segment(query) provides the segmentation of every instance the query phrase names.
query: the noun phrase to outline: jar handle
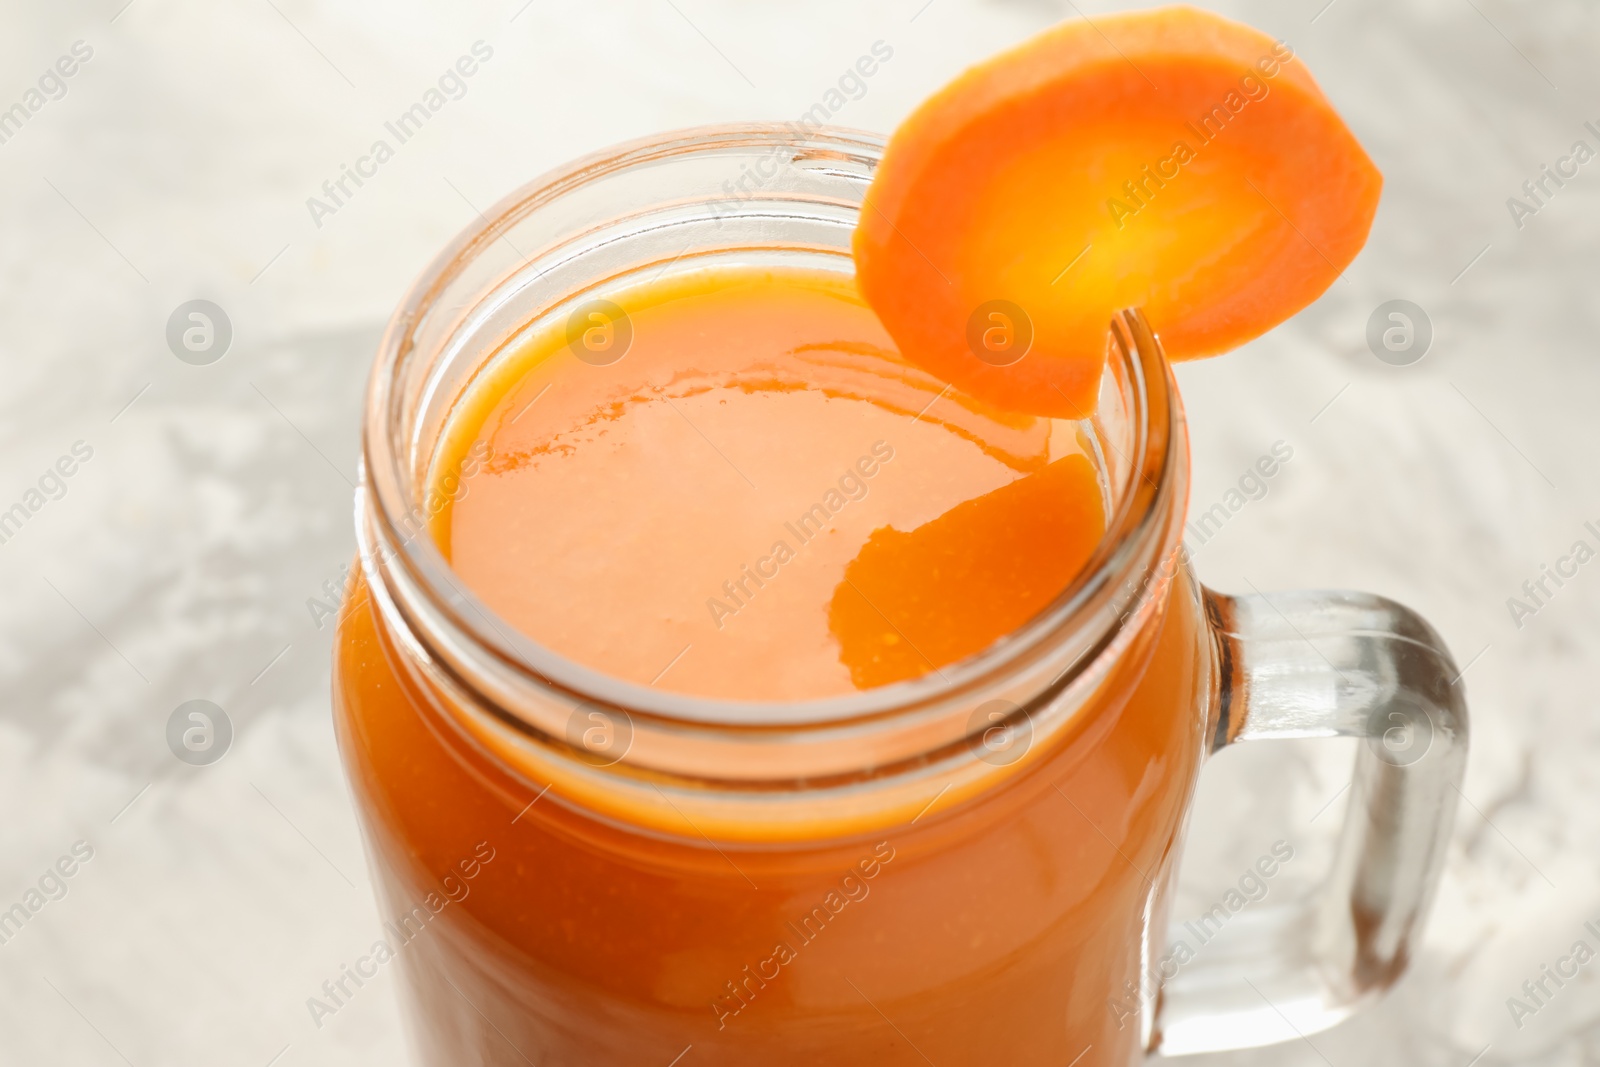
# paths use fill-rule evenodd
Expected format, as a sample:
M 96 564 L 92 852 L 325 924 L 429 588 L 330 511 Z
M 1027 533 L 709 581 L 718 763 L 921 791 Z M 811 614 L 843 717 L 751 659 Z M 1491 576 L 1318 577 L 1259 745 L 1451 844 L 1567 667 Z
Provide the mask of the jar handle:
M 1332 873 L 1314 898 L 1294 905 L 1243 912 L 1206 942 L 1191 961 L 1163 980 L 1150 1046 L 1163 1057 L 1261 1046 L 1305 1037 L 1333 1026 L 1391 986 L 1405 972 L 1441 875 L 1468 745 L 1468 721 L 1460 675 L 1438 634 L 1415 612 L 1384 598 L 1351 592 L 1298 592 L 1232 598 L 1206 590 L 1205 603 L 1219 668 L 1211 748 L 1262 740 L 1335 736 L 1361 738 L 1347 812 Z

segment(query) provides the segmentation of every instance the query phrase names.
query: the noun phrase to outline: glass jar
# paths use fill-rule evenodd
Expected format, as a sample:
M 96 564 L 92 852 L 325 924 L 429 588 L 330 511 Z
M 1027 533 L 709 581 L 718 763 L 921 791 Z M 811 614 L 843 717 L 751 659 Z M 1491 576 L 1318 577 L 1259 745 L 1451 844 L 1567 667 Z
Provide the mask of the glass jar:
M 755 125 L 681 132 L 608 150 L 537 180 L 499 203 L 447 248 L 415 284 L 385 333 L 368 393 L 357 509 L 360 575 L 341 615 L 335 670 L 335 718 L 379 890 L 385 936 L 356 968 L 399 967 L 414 1041 L 425 1064 L 773 1064 L 1106 1065 L 1283 1040 L 1337 1023 L 1402 972 L 1438 876 L 1466 745 L 1466 715 L 1448 653 L 1428 625 L 1390 601 L 1351 593 L 1230 599 L 1200 589 L 1181 549 L 1189 461 L 1180 401 L 1154 334 L 1134 310 L 1112 322 L 1098 412 L 1076 430 L 1101 469 L 1109 532 L 1088 566 L 1045 611 L 986 651 L 916 680 L 807 703 L 700 700 L 606 677 L 512 632 L 454 577 L 427 530 L 446 500 L 429 480 L 437 442 L 462 391 L 523 333 L 622 281 L 722 262 L 851 271 L 850 236 L 883 142 L 855 131 Z M 1339 862 L 1319 898 L 1233 923 L 1191 959 L 1168 945 L 1166 917 L 1187 811 L 1205 755 L 1224 745 L 1265 737 L 1364 736 Z

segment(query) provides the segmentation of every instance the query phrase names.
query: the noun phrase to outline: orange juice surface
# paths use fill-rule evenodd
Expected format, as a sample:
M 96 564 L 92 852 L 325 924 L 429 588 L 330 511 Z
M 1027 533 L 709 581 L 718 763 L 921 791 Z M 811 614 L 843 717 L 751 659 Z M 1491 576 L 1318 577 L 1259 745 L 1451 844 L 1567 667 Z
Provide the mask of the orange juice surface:
M 460 577 L 499 616 L 552 650 L 615 677 L 689 694 L 730 699 L 791 700 L 825 697 L 924 675 L 990 645 L 1043 609 L 1081 569 L 1105 530 L 1102 491 L 1075 424 L 988 408 L 903 361 L 848 277 L 817 271 L 749 267 L 700 271 L 604 294 L 626 317 L 600 323 L 600 334 L 569 333 L 565 320 L 517 341 L 482 373 L 453 412 L 432 479 L 453 498 L 435 518 L 432 534 Z

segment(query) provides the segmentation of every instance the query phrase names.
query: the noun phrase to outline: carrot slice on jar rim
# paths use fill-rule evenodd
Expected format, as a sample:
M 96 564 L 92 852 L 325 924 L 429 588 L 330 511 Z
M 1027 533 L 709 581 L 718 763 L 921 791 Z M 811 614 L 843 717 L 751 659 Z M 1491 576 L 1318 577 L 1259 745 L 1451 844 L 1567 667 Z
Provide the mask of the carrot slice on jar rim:
M 1174 361 L 1216 355 L 1253 339 L 1312 302 L 1340 275 L 1366 242 L 1381 191 L 1381 175 L 1289 46 L 1241 24 L 1190 7 L 1165 8 L 1060 24 L 970 69 L 922 104 L 892 135 L 869 190 L 853 240 L 857 283 L 906 358 L 982 400 L 1040 415 L 1081 419 L 1093 411 L 1104 364 L 1108 322 L 1122 308 L 1142 306 Z

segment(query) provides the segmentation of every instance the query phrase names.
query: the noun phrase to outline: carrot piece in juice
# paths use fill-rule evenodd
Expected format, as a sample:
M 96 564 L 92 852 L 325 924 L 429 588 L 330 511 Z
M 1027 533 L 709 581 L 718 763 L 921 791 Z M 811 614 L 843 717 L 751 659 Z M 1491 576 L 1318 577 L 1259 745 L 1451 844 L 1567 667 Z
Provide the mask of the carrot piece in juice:
M 1039 613 L 1070 583 L 1095 549 L 1105 526 L 1096 471 L 1083 455 L 1071 455 L 956 507 L 908 532 L 887 526 L 876 529 L 846 569 L 830 603 L 829 622 L 855 686 L 865 688 L 913 678 L 983 650 Z

